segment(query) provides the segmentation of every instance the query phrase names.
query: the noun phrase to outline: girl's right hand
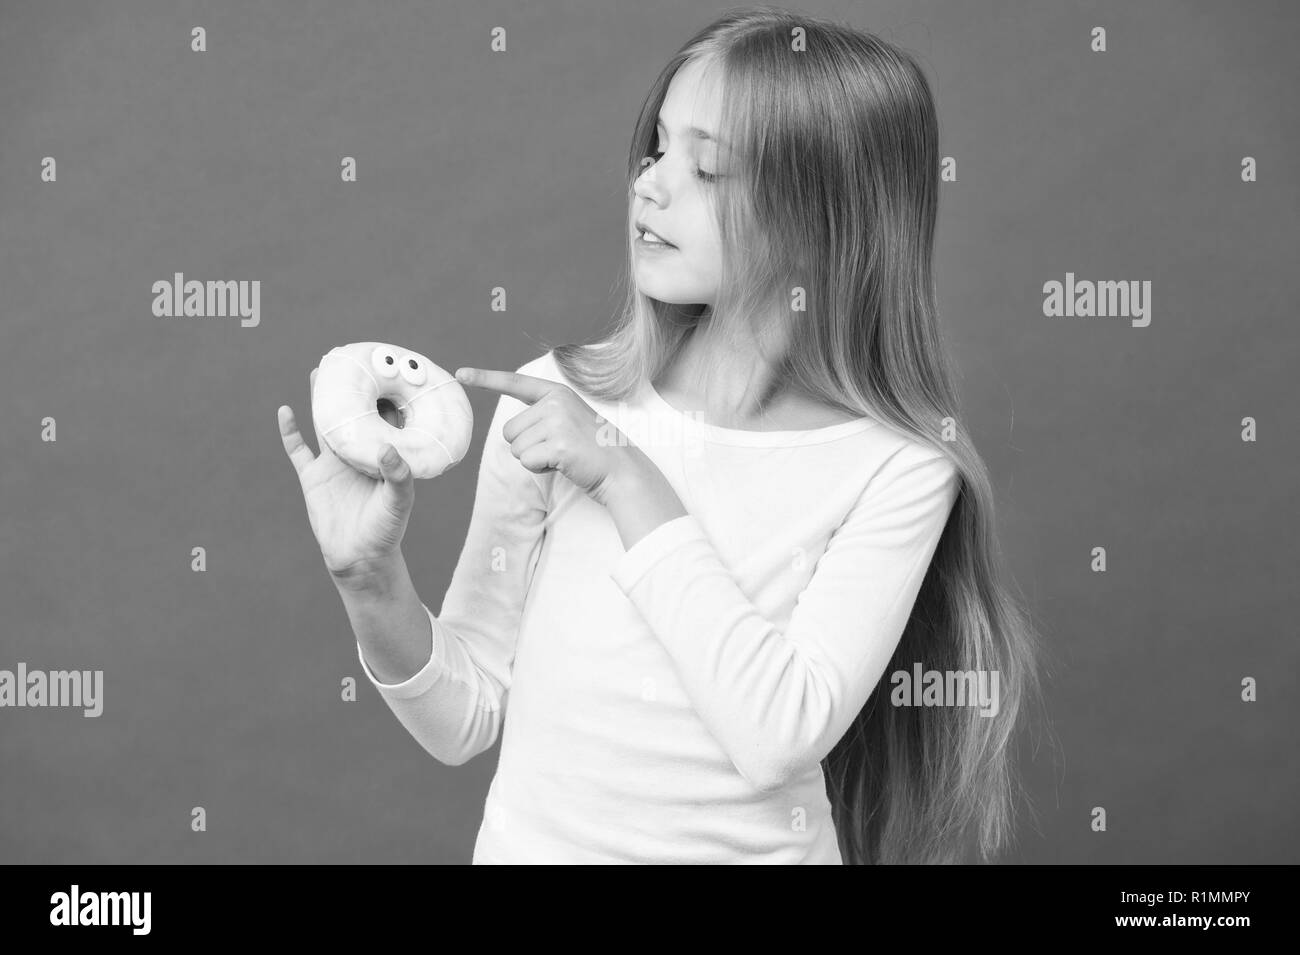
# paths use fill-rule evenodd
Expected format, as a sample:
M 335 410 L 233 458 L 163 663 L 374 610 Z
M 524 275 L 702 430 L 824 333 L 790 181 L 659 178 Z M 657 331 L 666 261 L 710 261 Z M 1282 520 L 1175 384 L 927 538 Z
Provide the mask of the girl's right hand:
M 321 549 L 325 564 L 337 583 L 359 583 L 384 570 L 389 563 L 400 555 L 400 546 L 413 505 L 414 491 L 411 469 L 399 455 L 391 468 L 380 461 L 381 479 L 372 478 L 350 466 L 333 453 L 314 424 L 319 453 L 315 456 L 300 435 L 292 409 L 284 404 L 277 411 L 283 446 L 297 473 L 304 496 L 310 524 Z M 309 379 L 313 390 L 316 373 L 314 369 Z

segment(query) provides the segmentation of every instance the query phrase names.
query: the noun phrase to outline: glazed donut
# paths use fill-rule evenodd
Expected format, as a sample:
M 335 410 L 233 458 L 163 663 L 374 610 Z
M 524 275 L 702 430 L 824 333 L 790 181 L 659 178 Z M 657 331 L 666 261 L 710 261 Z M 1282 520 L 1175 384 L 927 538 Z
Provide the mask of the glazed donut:
M 410 466 L 414 478 L 434 478 L 458 463 L 467 451 L 472 434 L 473 418 L 470 402 L 457 379 L 421 354 L 385 343 L 363 342 L 335 347 L 321 358 L 313 387 L 312 414 L 321 437 L 338 457 L 359 471 L 377 479 L 380 475 L 378 460 L 386 444 L 392 444 Z M 400 423 L 395 428 L 380 412 L 387 410 Z

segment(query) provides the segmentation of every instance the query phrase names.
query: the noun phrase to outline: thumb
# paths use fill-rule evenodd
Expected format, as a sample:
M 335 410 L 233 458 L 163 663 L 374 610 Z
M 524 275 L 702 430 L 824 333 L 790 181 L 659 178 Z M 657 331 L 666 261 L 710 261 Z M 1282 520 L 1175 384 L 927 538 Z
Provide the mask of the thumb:
M 384 479 L 383 490 L 384 498 L 395 513 L 402 513 L 409 509 L 414 490 L 411 469 L 393 445 L 389 444 L 380 458 L 379 463 L 381 475 Z

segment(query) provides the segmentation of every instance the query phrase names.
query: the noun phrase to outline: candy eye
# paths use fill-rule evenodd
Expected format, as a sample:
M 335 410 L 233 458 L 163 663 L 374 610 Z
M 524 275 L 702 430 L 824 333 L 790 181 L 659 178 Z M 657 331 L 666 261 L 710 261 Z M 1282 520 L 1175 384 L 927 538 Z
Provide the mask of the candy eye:
M 399 372 L 398 361 L 394 353 L 388 348 L 382 346 L 377 348 L 372 352 L 371 359 L 372 367 L 384 378 L 395 378 Z
M 428 379 L 428 372 L 426 366 L 417 356 L 409 353 L 403 356 L 399 364 L 402 377 L 410 384 L 417 387 L 424 385 Z

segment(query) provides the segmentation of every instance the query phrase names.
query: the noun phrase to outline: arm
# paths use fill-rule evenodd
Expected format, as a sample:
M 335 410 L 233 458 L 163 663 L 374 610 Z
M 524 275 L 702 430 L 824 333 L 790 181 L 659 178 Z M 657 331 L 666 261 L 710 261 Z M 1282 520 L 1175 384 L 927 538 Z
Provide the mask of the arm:
M 467 537 L 438 616 L 418 599 L 402 561 L 388 577 L 387 594 L 343 597 L 358 637 L 358 656 L 363 670 L 397 718 L 427 752 L 446 765 L 460 765 L 493 745 L 497 738 L 508 697 L 514 649 L 523 608 L 544 533 L 550 475 L 533 475 L 513 457 L 501 433 L 504 422 L 522 410 L 523 403 L 504 395 L 499 400 L 485 440 Z
M 372 672 L 385 682 L 393 684 L 404 682 L 421 669 L 430 658 L 432 645 L 430 621 L 410 578 L 404 556 L 400 552 L 381 566 L 367 569 L 364 576 L 333 577 L 359 645 L 363 649 L 362 662 L 370 661 Z
M 832 536 L 783 633 L 763 617 L 738 586 L 693 515 L 677 517 L 655 527 L 626 551 L 610 575 L 670 654 L 694 707 L 741 774 L 762 791 L 776 789 L 826 757 L 859 713 L 893 655 L 958 492 L 958 471 L 944 456 L 917 459 L 900 453 L 886 462 Z

